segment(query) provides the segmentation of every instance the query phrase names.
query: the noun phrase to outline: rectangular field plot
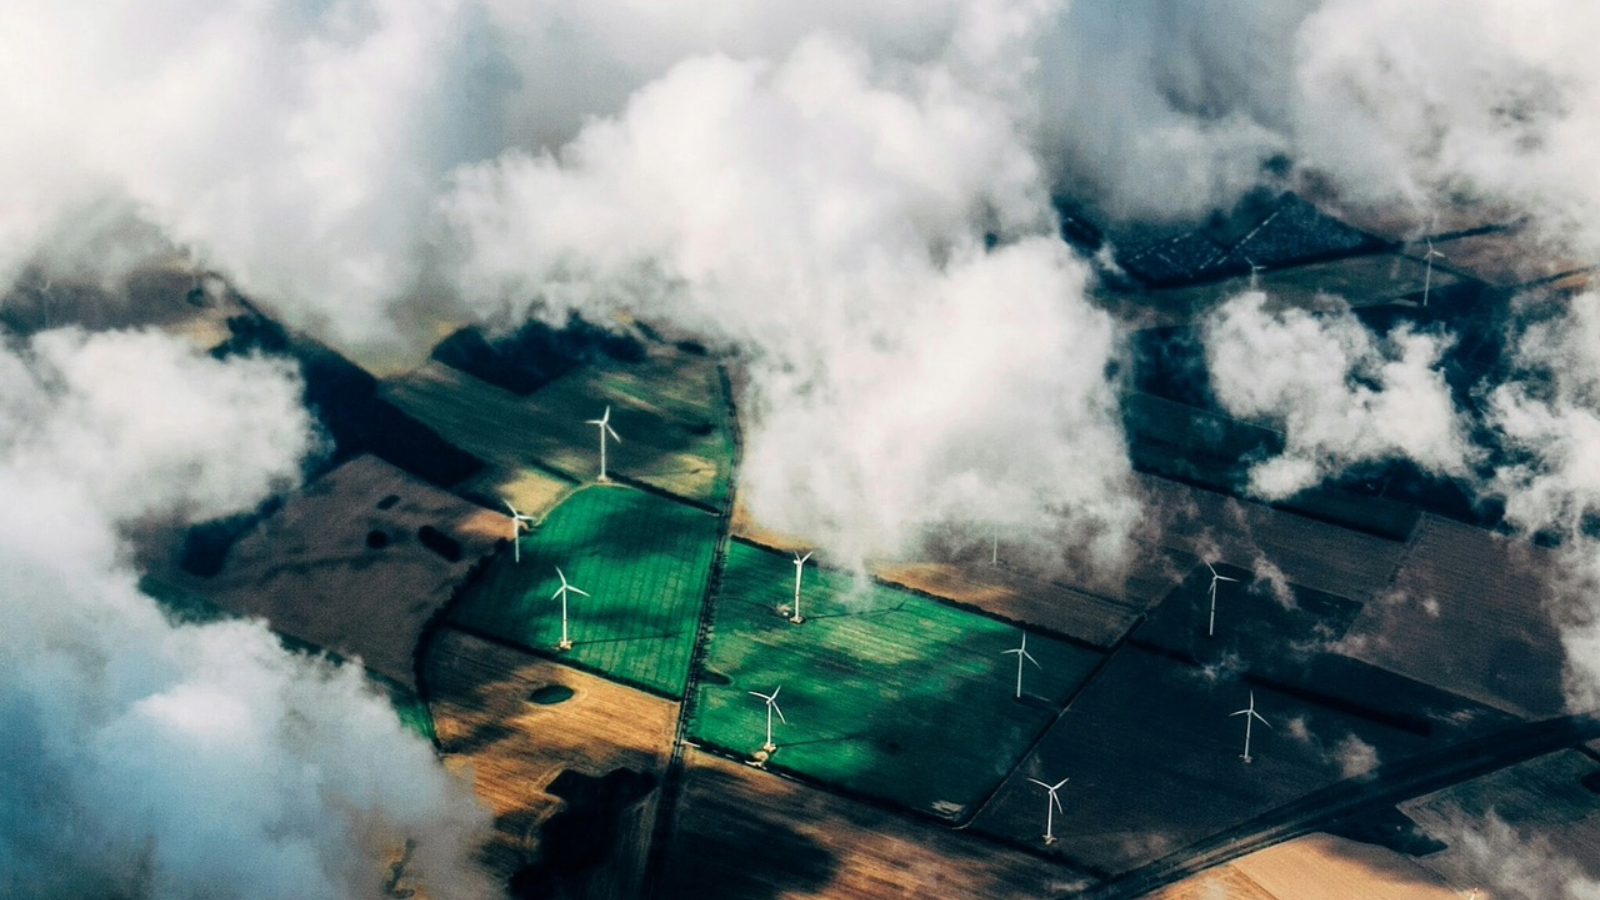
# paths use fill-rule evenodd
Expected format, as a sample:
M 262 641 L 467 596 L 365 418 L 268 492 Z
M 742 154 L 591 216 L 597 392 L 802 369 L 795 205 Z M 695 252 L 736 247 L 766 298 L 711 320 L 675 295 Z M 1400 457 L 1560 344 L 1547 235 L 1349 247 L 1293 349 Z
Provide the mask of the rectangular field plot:
M 592 481 L 599 473 L 598 427 L 586 423 L 611 408 L 610 423 L 622 440 L 608 442 L 608 475 L 635 480 L 675 495 L 718 507 L 726 499 L 733 449 L 726 394 L 715 363 L 702 357 L 656 357 L 640 364 L 611 364 L 580 369 L 527 396 L 519 396 L 435 361 L 384 385 L 384 397 L 434 429 L 452 443 L 510 473 L 529 467 L 546 469 L 579 482 Z
M 553 788 L 563 773 L 572 772 L 598 778 L 622 768 L 660 777 L 669 757 L 679 705 L 534 656 L 447 628 L 440 631 L 424 662 L 444 763 L 453 771 L 469 770 L 478 797 L 494 814 L 495 833 L 480 857 L 489 871 L 502 880 L 542 854 L 542 846 L 561 843 L 560 822 L 552 830 L 550 820 L 570 807 Z M 587 881 L 588 891 L 573 890 L 572 897 L 636 897 L 660 794 L 654 791 L 641 803 L 621 812 L 609 832 L 598 826 L 606 817 L 593 818 L 585 836 L 597 843 L 611 842 L 611 852 L 596 859 L 593 871 L 579 875 Z
M 1070 780 L 1060 795 L 1065 811 L 1054 818 L 1056 841 L 1047 850 L 1093 871 L 1115 874 L 1136 868 L 1334 782 L 1436 745 L 1412 733 L 1304 702 L 1285 694 L 1129 647 L 1119 650 L 1038 745 L 1037 751 L 999 791 L 973 823 L 981 831 L 1043 849 L 1046 794 L 1026 779 Z M 1245 730 L 1243 718 L 1229 715 L 1245 707 L 1253 689 L 1256 709 L 1272 726 L 1253 725 L 1250 764 L 1241 760 Z
M 765 739 L 765 703 L 747 692 L 783 689 L 777 701 L 788 722 L 775 722 L 772 765 L 954 820 L 989 794 L 1103 658 L 1098 653 L 1036 634 L 1028 635 L 1027 649 L 1042 667 L 1026 666 L 1023 700 L 1015 699 L 1016 657 L 1002 652 L 1018 646 L 1023 633 L 1015 626 L 836 572 L 806 567 L 802 599 L 805 624 L 793 626 L 778 609 L 792 604 L 795 567 L 791 558 L 735 541 L 730 547 L 692 729 L 698 741 L 744 756 L 756 752 Z
M 558 566 L 572 585 L 590 596 L 568 594 L 569 634 L 574 646 L 560 657 L 620 680 L 674 697 L 683 693 L 718 530 L 717 518 L 692 507 L 621 486 L 595 486 L 578 490 L 521 540 L 521 561 L 504 551 L 491 564 L 482 581 L 467 594 L 453 612 L 452 620 L 468 628 L 545 653 L 555 652 L 562 633 L 561 602 L 552 596 L 559 586 Z
M 660 892 L 661 900 L 776 900 L 897 900 L 908 897 L 934 897 L 944 900 L 1034 900 L 1084 883 L 1083 874 L 966 832 L 954 831 L 873 805 L 843 798 L 709 754 L 692 752 L 685 756 L 686 771 Z

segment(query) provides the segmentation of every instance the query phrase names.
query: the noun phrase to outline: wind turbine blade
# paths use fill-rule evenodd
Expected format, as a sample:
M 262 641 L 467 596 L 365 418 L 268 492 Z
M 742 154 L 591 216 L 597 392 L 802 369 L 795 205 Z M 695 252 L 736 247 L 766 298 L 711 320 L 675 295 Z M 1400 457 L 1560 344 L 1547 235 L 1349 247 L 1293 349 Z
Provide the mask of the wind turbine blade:
M 1248 708 L 1228 714 L 1231 717 L 1242 715 L 1255 715 L 1253 710 Z
M 1058 790 L 1067 783 L 1071 779 L 1070 778 L 1063 778 L 1062 780 L 1052 787 L 1052 790 Z
M 750 695 L 770 701 L 771 698 L 766 695 L 760 693 L 755 691 L 747 691 Z
M 1217 575 L 1215 579 L 1219 581 L 1230 582 L 1238 582 L 1239 579 L 1231 577 Z
M 775 688 L 771 696 L 771 701 L 775 702 L 777 697 L 781 691 L 781 685 Z
M 1206 560 L 1205 564 L 1211 573 L 1213 578 L 1220 577 L 1210 562 Z
M 567 586 L 567 581 L 564 576 L 564 574 L 560 568 L 556 567 L 559 579 L 563 587 Z
M 1012 648 L 1001 651 L 1003 655 L 1015 654 L 1019 654 L 1025 652 L 1019 648 Z
M 1029 662 L 1042 669 L 1042 667 L 1026 650 L 1020 650 L 1022 657 Z
M 1049 797 L 1050 801 L 1054 806 L 1056 810 L 1064 812 L 1064 809 L 1057 793 L 1053 790 L 1049 792 Z
M 585 420 L 585 424 L 593 424 L 599 426 L 605 427 L 607 423 L 605 423 L 600 420 Z
M 600 422 L 608 424 L 609 422 L 610 410 L 610 406 L 608 404 L 604 410 L 603 417 L 602 415 Z
M 1048 790 L 1050 790 L 1051 786 L 1039 780 L 1030 777 L 1027 780 L 1035 784 Z
M 503 501 L 504 505 L 509 509 L 513 517 L 517 517 L 519 515 L 517 511 L 513 505 L 508 501 Z
M 569 585 L 567 588 L 568 591 L 584 596 L 589 596 L 591 595 L 587 592 L 577 588 Z
M 1251 709 L 1250 714 L 1253 717 L 1262 724 L 1269 729 L 1273 727 L 1258 713 Z
M 611 428 L 607 423 L 603 426 L 608 433 L 609 433 L 613 440 L 618 443 L 622 442 L 620 437 L 615 430 Z
M 786 725 L 786 719 L 781 709 L 773 700 L 770 704 L 772 708 L 782 722 Z

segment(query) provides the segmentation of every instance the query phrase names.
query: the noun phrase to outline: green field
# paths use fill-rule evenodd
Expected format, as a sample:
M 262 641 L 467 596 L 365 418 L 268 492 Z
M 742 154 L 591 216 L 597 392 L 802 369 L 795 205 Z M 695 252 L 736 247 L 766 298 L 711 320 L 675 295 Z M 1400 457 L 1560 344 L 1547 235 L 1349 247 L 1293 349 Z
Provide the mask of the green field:
M 733 451 L 726 395 L 716 363 L 699 356 L 657 358 L 641 363 L 585 367 L 521 397 L 435 361 L 383 385 L 383 397 L 445 436 L 446 440 L 508 473 L 534 466 L 587 484 L 598 474 L 598 431 L 587 420 L 598 418 L 609 404 L 612 424 L 622 440 L 608 444 L 608 473 L 616 477 L 635 480 L 675 495 L 720 508 L 727 496 Z
M 793 558 L 734 541 L 730 548 L 692 730 L 697 741 L 739 754 L 753 753 L 765 740 L 765 703 L 747 693 L 783 687 L 778 699 L 789 724 L 775 724 L 772 765 L 949 818 L 958 818 L 996 786 L 1054 719 L 1067 698 L 1102 658 L 1100 654 L 1036 634 L 1029 634 L 1028 649 L 1044 668 L 1026 667 L 1023 702 L 1015 700 L 1015 657 L 1001 652 L 1019 645 L 1018 628 L 894 589 L 807 566 L 801 605 L 808 622 L 795 627 L 774 609 L 793 600 Z
M 569 634 L 575 646 L 560 657 L 625 682 L 676 697 L 683 693 L 718 530 L 718 519 L 701 510 L 629 488 L 614 485 L 581 488 L 522 539 L 520 564 L 507 552 L 499 553 L 482 579 L 451 614 L 455 623 L 542 652 L 553 653 L 561 634 L 561 603 L 551 597 L 559 585 L 556 569 L 559 565 L 570 583 L 591 596 L 569 596 Z

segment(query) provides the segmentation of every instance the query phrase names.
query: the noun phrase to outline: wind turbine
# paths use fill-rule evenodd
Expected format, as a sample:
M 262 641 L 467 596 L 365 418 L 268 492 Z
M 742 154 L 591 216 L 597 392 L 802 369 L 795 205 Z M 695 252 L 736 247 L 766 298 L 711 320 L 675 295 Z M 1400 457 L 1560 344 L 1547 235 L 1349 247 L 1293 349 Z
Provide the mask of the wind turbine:
M 794 624 L 800 624 L 805 621 L 801 613 L 801 584 L 803 565 L 814 555 L 810 551 L 802 557 L 796 550 L 794 563 L 796 567 L 793 611 L 789 621 Z
M 53 296 L 51 292 L 52 280 L 47 276 L 42 276 L 43 280 L 41 286 L 35 289 L 40 297 L 45 329 L 51 328 L 51 308 L 53 301 Z
M 588 593 L 569 584 L 561 569 L 557 566 L 557 572 L 561 582 L 560 586 L 552 596 L 552 599 L 559 598 L 562 603 L 562 637 L 557 646 L 562 650 L 569 650 L 572 646 L 568 633 L 568 593 L 575 593 L 586 597 L 590 596 Z
M 586 424 L 596 425 L 599 430 L 600 452 L 600 473 L 597 481 L 604 482 L 609 481 L 606 471 L 606 459 L 607 433 L 614 440 L 620 443 L 620 437 L 609 424 L 610 408 L 608 404 L 602 417 L 595 420 L 587 420 Z
M 1045 844 L 1053 844 L 1056 840 L 1053 831 L 1053 815 L 1056 810 L 1064 810 L 1058 796 L 1058 791 L 1071 779 L 1065 778 L 1056 784 L 1051 785 L 1037 779 L 1029 778 L 1030 782 L 1046 789 L 1048 795 L 1047 808 L 1047 828 L 1044 837 Z
M 502 501 L 511 513 L 511 539 L 514 549 L 514 562 L 520 562 L 520 535 L 523 529 L 532 530 L 533 516 L 519 513 L 509 501 Z
M 1230 717 L 1242 715 L 1246 716 L 1246 729 L 1244 751 L 1242 758 L 1245 763 L 1249 763 L 1253 760 L 1249 753 L 1252 719 L 1260 721 L 1266 727 L 1271 728 L 1270 724 L 1255 711 L 1253 689 L 1250 693 L 1250 701 L 1248 706 L 1244 709 L 1231 713 Z
M 1428 249 L 1424 257 L 1426 263 L 1424 291 L 1421 305 L 1426 308 L 1431 284 L 1431 273 L 1434 257 L 1445 258 L 1445 254 L 1434 248 L 1431 238 L 1426 238 L 1425 242 Z
M 1207 567 L 1211 574 L 1211 580 L 1208 590 L 1210 598 L 1210 613 L 1208 621 L 1208 637 L 1213 637 L 1218 583 L 1223 581 L 1230 582 L 1238 582 L 1240 579 L 1219 575 L 1210 562 L 1206 562 Z
M 776 702 L 776 698 L 781 690 L 781 685 L 773 690 L 772 694 L 768 695 L 753 691 L 747 692 L 753 696 L 763 699 L 766 704 L 766 739 L 761 749 L 770 754 L 778 749 L 772 739 L 773 715 L 776 711 L 779 720 L 786 724 L 786 719 Z
M 1002 651 L 1003 654 L 1017 654 L 1017 661 L 1016 698 L 1020 699 L 1022 695 L 1022 686 L 1023 664 L 1025 660 L 1042 669 L 1041 665 L 1026 651 L 1026 632 L 1023 633 L 1020 647 Z
M 991 566 L 998 566 L 998 550 L 999 524 L 997 523 L 993 526 L 992 537 Z

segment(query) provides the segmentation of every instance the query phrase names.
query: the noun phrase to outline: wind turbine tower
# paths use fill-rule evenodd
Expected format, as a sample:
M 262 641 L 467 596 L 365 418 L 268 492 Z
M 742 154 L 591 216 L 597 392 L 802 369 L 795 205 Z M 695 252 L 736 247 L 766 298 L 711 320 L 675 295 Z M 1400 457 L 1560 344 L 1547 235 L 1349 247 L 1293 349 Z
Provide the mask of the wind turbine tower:
M 511 514 L 511 539 L 514 549 L 514 562 L 520 563 L 520 535 L 524 529 L 532 531 L 533 516 L 519 513 L 509 501 L 503 501 Z
M 1057 792 L 1071 779 L 1065 778 L 1056 784 L 1051 785 L 1037 779 L 1029 778 L 1029 781 L 1045 789 L 1048 795 L 1047 806 L 1047 825 L 1046 832 L 1043 838 L 1046 844 L 1053 844 L 1056 840 L 1053 831 L 1053 815 L 1056 810 L 1064 811 Z
M 1208 591 L 1210 599 L 1210 612 L 1208 620 L 1208 637 L 1214 636 L 1214 628 L 1217 592 L 1219 582 L 1238 582 L 1239 579 L 1219 575 L 1209 561 L 1205 563 L 1211 574 L 1211 579 Z
M 796 569 L 795 573 L 794 600 L 792 611 L 789 621 L 794 624 L 802 624 L 805 620 L 801 613 L 801 583 L 804 563 L 809 560 L 813 554 L 809 552 L 802 557 L 799 553 L 795 552 L 795 558 L 794 562 Z
M 560 582 L 560 586 L 552 596 L 553 599 L 560 598 L 562 605 L 562 634 L 561 639 L 557 646 L 561 650 L 571 650 L 572 644 L 568 632 L 568 593 L 574 593 L 586 597 L 590 596 L 588 593 L 571 585 L 566 579 L 561 569 L 557 566 L 557 571 Z
M 1017 654 L 1016 699 L 1022 698 L 1022 687 L 1023 665 L 1024 660 L 1042 669 L 1041 665 L 1026 651 L 1026 632 L 1023 632 L 1020 648 L 1014 648 L 1002 651 L 1003 654 Z
M 772 694 L 768 695 L 753 691 L 747 693 L 766 701 L 766 737 L 761 749 L 769 754 L 778 749 L 772 739 L 773 717 L 775 712 L 782 723 L 787 724 L 782 712 L 777 703 L 776 698 L 781 690 L 781 685 L 773 690 Z
M 1426 238 L 1425 242 L 1428 249 L 1424 257 L 1426 264 L 1424 291 L 1421 305 L 1426 308 L 1431 286 L 1431 274 L 1434 257 L 1445 258 L 1445 254 L 1434 248 L 1431 238 Z
M 1231 713 L 1229 717 L 1245 715 L 1246 727 L 1244 750 L 1242 757 L 1243 761 L 1248 764 L 1253 761 L 1250 755 L 1251 730 L 1252 719 L 1259 721 L 1266 727 L 1271 728 L 1270 724 L 1255 710 L 1253 691 L 1251 691 L 1249 697 L 1249 705 L 1244 709 Z
M 603 416 L 595 420 L 587 420 L 585 424 L 597 425 L 599 432 L 600 466 L 598 481 L 603 483 L 609 481 L 606 464 L 607 442 L 608 433 L 612 439 L 620 443 L 620 437 L 609 424 L 610 408 L 608 404 L 605 409 Z

